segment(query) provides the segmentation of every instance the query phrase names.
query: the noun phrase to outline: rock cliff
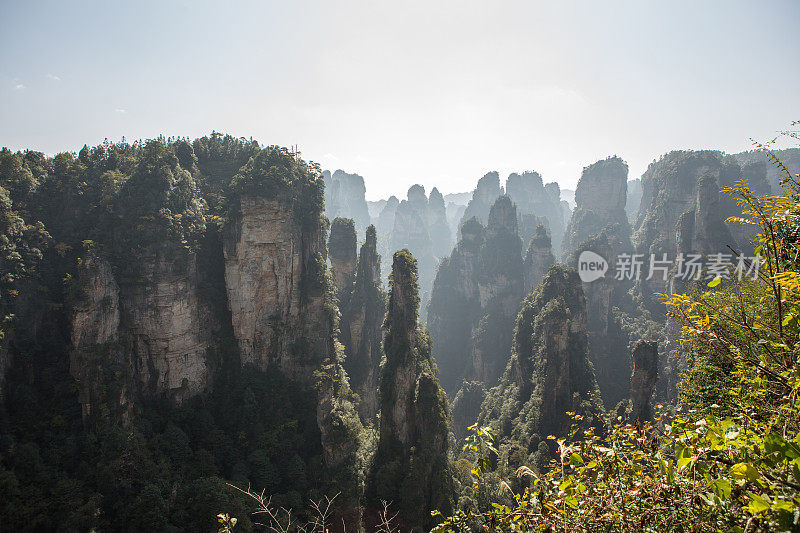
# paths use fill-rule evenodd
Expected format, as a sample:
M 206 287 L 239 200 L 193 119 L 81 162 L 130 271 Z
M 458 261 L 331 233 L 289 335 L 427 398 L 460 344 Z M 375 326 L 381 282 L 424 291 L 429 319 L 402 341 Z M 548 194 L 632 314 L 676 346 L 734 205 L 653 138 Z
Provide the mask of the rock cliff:
M 71 317 L 71 334 L 70 373 L 75 380 L 79 391 L 78 399 L 81 404 L 84 421 L 93 415 L 93 406 L 104 405 L 102 414 L 107 415 L 110 409 L 124 411 L 129 408 L 127 398 L 130 393 L 124 384 L 118 397 L 105 398 L 100 386 L 101 382 L 105 381 L 104 370 L 110 359 L 115 367 L 125 369 L 126 374 L 130 374 L 130 366 L 120 341 L 120 318 L 119 289 L 108 262 L 98 257 L 91 255 L 84 259 L 80 267 L 78 279 L 79 291 L 72 306 Z M 123 416 L 127 424 L 128 416 L 126 412 Z
M 434 244 L 429 223 L 429 209 L 424 187 L 420 185 L 414 185 L 408 189 L 407 200 L 403 200 L 398 206 L 395 215 L 394 224 L 391 236 L 390 251 L 395 251 L 403 249 L 408 249 L 418 261 L 419 269 L 419 280 L 421 295 L 424 302 L 428 300 L 436 268 L 438 262 L 434 252 Z
M 627 198 L 625 208 L 628 220 L 631 224 L 635 221 L 641 204 L 642 196 L 642 183 L 641 178 L 636 178 L 636 179 L 629 181 L 627 185 Z
M 537 286 L 551 266 L 556 263 L 552 250 L 550 233 L 545 226 L 540 224 L 536 229 L 530 239 L 524 260 L 524 292 L 527 294 Z
M 740 215 L 740 211 L 730 197 L 718 191 L 724 186 L 731 185 L 742 176 L 741 168 L 733 158 L 726 158 L 718 151 L 676 151 L 669 153 L 650 165 L 642 177 L 642 201 L 634 226 L 633 243 L 637 252 L 642 253 L 647 261 L 653 253 L 657 259 L 666 253 L 669 260 L 675 261 L 679 253 L 709 254 L 718 253 L 730 253 L 727 246 L 736 249 L 739 245 L 731 232 L 732 225 L 723 222 L 728 216 Z M 671 288 L 679 289 L 672 275 L 665 281 L 662 276 L 655 276 L 650 280 L 642 280 L 636 287 L 648 308 L 654 311 L 660 311 L 660 303 L 651 295 L 655 292 L 670 292 Z
M 457 441 L 461 441 L 466 437 L 467 433 L 468 427 L 476 423 L 482 405 L 487 393 L 484 383 L 480 381 L 464 381 L 451 403 L 451 415 L 452 423 L 451 430 Z
M 481 252 L 481 269 L 478 279 L 478 295 L 483 315 L 473 333 L 472 348 L 472 368 L 466 373 L 469 379 L 480 380 L 490 387 L 496 383 L 505 368 L 511 346 L 514 318 L 519 308 L 519 304 L 524 295 L 524 281 L 520 239 L 518 235 L 516 207 L 507 195 L 498 198 L 490 209 L 484 242 Z
M 134 369 L 140 383 L 154 391 L 169 391 L 178 401 L 197 394 L 207 387 L 209 378 L 205 351 L 210 346 L 209 331 L 210 313 L 198 293 L 197 280 L 196 257 L 188 254 L 185 266 L 156 255 L 140 265 L 143 273 L 141 282 L 133 284 L 122 282 L 120 286 L 120 302 L 122 321 L 126 324 L 135 364 Z
M 481 307 L 478 288 L 478 279 L 482 268 L 481 253 L 485 237 L 485 229 L 477 218 L 472 218 L 461 225 L 459 241 L 449 257 L 445 258 L 439 266 L 433 286 L 427 321 L 433 341 L 434 358 L 439 366 L 441 384 L 451 394 L 455 394 L 466 372 L 473 330 L 481 316 Z
M 352 287 L 355 278 L 357 245 L 356 229 L 352 219 L 336 218 L 331 224 L 330 234 L 328 242 L 328 252 L 332 270 L 334 284 L 340 309 L 347 305 Z
M 649 421 L 652 416 L 650 402 L 656 383 L 658 375 L 658 345 L 654 342 L 638 341 L 632 352 L 633 364 L 633 371 L 630 382 L 631 411 L 629 419 L 632 423 Z
M 487 222 L 489 210 L 495 201 L 503 192 L 500 183 L 499 174 L 495 171 L 487 173 L 479 180 L 460 222 L 460 226 L 466 221 L 474 217 L 483 224 Z
M 98 444 L 80 450 L 47 441 L 52 433 L 23 434 L 24 442 L 48 447 L 48 454 L 94 464 L 112 484 L 71 468 L 69 481 L 115 503 L 92 503 L 92 515 L 101 506 L 106 523 L 127 523 L 143 489 L 177 501 L 202 492 L 220 506 L 225 481 L 266 490 L 284 505 L 302 514 L 307 498 L 337 494 L 334 521 L 359 531 L 364 474 L 363 429 L 342 365 L 341 345 L 336 342 L 338 308 L 326 265 L 324 185 L 317 169 L 279 146 L 260 149 L 252 142 L 214 135 L 194 142 L 161 139 L 135 144 L 107 144 L 56 157 L 37 208 L 54 232 L 57 245 L 44 250 L 48 268 L 37 275 L 37 285 L 16 300 L 27 303 L 10 368 L 9 412 L 69 429 L 69 435 Z M 183 528 L 205 531 L 206 516 L 177 518 Z M 350 265 L 336 264 L 344 286 L 356 261 L 351 257 Z M 367 277 L 377 283 L 375 253 Z
M 569 431 L 571 420 L 566 413 L 570 411 L 587 415 L 587 420 L 596 422 L 600 411 L 595 401 L 596 387 L 592 366 L 588 358 L 588 349 L 586 305 L 577 272 L 554 265 L 537 288 L 526 297 L 517 318 L 511 357 L 499 385 L 491 390 L 481 409 L 479 423 L 490 425 L 499 433 L 501 442 L 519 446 L 531 460 L 548 435 L 564 436 Z
M 370 223 L 369 211 L 365 196 L 366 189 L 363 177 L 357 174 L 350 174 L 340 169 L 332 173 L 325 171 L 323 177 L 325 184 L 325 213 L 330 221 L 338 217 L 353 219 L 357 232 L 362 233 Z
M 397 197 L 393 195 L 389 197 L 385 204 L 381 210 L 375 223 L 378 241 L 378 252 L 383 257 L 390 257 L 394 251 L 391 250 L 392 236 L 397 209 L 400 203 Z M 388 270 L 381 274 L 385 280 L 388 276 Z M 382 265 L 382 268 L 387 269 L 387 265 Z
M 628 170 L 627 163 L 615 156 L 597 162 L 583 169 L 575 194 L 576 206 L 566 230 L 562 248 L 562 255 L 567 258 L 580 243 L 598 233 L 608 225 L 618 224 L 623 233 L 629 233 L 629 226 L 625 210 L 627 195 L 627 180 Z
M 515 173 L 510 174 L 506 182 L 505 189 L 506 193 L 517 206 L 519 221 L 519 232 L 523 243 L 527 243 L 534 234 L 538 225 L 543 224 L 549 229 L 554 248 L 560 250 L 565 228 L 564 221 L 564 208 L 561 202 L 561 193 L 559 185 L 554 182 L 544 184 L 541 175 L 536 172 L 529 171 L 521 174 Z
M 136 275 L 115 276 L 107 260 L 94 255 L 87 256 L 80 267 L 78 295 L 71 304 L 71 336 L 72 348 L 70 370 L 80 389 L 79 397 L 85 417 L 91 416 L 94 406 L 104 405 L 102 415 L 127 411 L 129 396 L 133 394 L 148 396 L 166 395 L 178 404 L 207 389 L 211 382 L 207 350 L 213 345 L 209 333 L 215 329 L 213 316 L 197 285 L 196 255 L 180 250 L 177 257 L 168 250 L 156 248 L 152 255 L 141 257 L 135 268 Z M 104 386 L 112 380 L 119 396 L 113 398 L 104 396 Z M 114 371 L 121 371 L 123 376 L 113 379 Z
M 91 222 L 110 226 L 99 243 L 84 241 L 88 248 L 78 271 L 76 293 L 69 303 L 69 321 L 71 325 L 71 343 L 70 372 L 77 381 L 85 419 L 102 404 L 101 415 L 126 413 L 126 403 L 136 396 L 144 398 L 165 397 L 179 403 L 206 390 L 211 381 L 207 350 L 212 346 L 211 334 L 217 327 L 209 302 L 199 289 L 200 273 L 196 253 L 202 233 L 207 230 L 204 220 L 205 202 L 200 198 L 194 175 L 181 166 L 175 151 L 158 142 L 151 142 L 144 146 L 130 177 L 124 184 L 109 219 Z
M 324 289 L 325 251 L 324 232 L 321 225 L 304 230 L 289 201 L 255 196 L 241 196 L 238 216 L 227 227 L 224 241 L 226 286 L 234 333 L 240 348 L 242 363 L 265 369 L 272 363 L 277 364 L 286 375 L 305 383 L 311 383 L 313 371 L 321 361 L 333 355 L 332 336 L 333 318 L 327 310 L 322 296 Z
M 592 361 L 604 404 L 607 409 L 613 409 L 620 401 L 628 401 L 629 386 L 626 380 L 620 380 L 619 375 L 631 375 L 629 344 L 638 340 L 650 323 L 648 318 L 643 318 L 643 312 L 638 303 L 630 297 L 629 292 L 633 285 L 633 281 L 615 278 L 614 267 L 617 257 L 622 253 L 630 253 L 631 244 L 624 234 L 620 236 L 619 225 L 615 224 L 606 227 L 596 235 L 582 242 L 567 260 L 567 265 L 577 265 L 580 254 L 587 250 L 609 259 L 609 270 L 604 277 L 582 284 L 587 306 L 589 343 L 589 356 Z M 634 326 L 636 319 L 644 319 L 641 324 Z
M 638 316 L 639 312 L 631 309 L 633 304 L 626 294 L 633 283 L 626 279 L 614 280 L 618 254 L 633 252 L 630 237 L 630 226 L 626 214 L 628 166 L 620 157 L 613 156 L 597 162 L 583 169 L 575 194 L 576 205 L 566 231 L 563 248 L 567 265 L 577 268 L 581 252 L 588 251 L 598 254 L 608 262 L 609 268 L 603 277 L 582 284 L 586 300 L 588 319 L 589 357 L 593 364 L 605 407 L 612 408 L 628 397 L 628 383 L 619 379 L 619 375 L 630 375 L 630 359 L 628 349 L 629 335 L 622 327 L 624 312 L 630 311 Z
M 452 477 L 448 457 L 448 405 L 446 395 L 439 386 L 430 352 L 430 337 L 418 321 L 419 300 L 416 262 L 407 249 L 394 253 L 383 349 L 386 359 L 380 384 L 381 410 L 379 443 L 368 487 L 368 499 L 374 506 L 383 500 L 391 503 L 404 527 L 430 529 L 436 523 L 429 513 L 437 508 L 446 514 L 452 509 Z
M 505 366 L 510 348 L 514 317 L 524 293 L 524 282 L 520 240 L 518 236 L 516 207 L 507 196 L 501 196 L 494 203 L 487 217 L 488 223 L 485 229 L 475 217 L 462 224 L 460 241 L 450 257 L 443 261 L 437 273 L 430 304 L 428 321 L 434 343 L 434 356 L 440 368 L 442 382 L 449 393 L 455 394 L 463 379 L 483 381 L 488 388 L 495 384 Z
M 338 311 L 326 267 L 325 220 L 322 214 L 324 184 L 305 163 L 281 152 L 265 149 L 244 166 L 235 179 L 230 215 L 223 235 L 225 283 L 233 333 L 239 348 L 241 363 L 269 373 L 277 371 L 316 398 L 316 420 L 326 475 L 345 480 L 338 488 L 344 496 L 339 506 L 349 528 L 359 528 L 359 510 L 358 453 L 361 443 L 361 424 L 345 384 L 340 351 L 335 340 Z M 284 167 L 283 175 L 275 175 L 276 166 Z
M 781 188 L 780 181 L 784 177 L 781 169 L 770 162 L 763 151 L 754 150 L 733 154 L 733 156 L 742 167 L 744 177 L 748 178 L 750 187 L 762 194 L 777 194 Z M 774 150 L 774 154 L 787 169 L 791 173 L 795 175 L 800 173 L 800 148 L 790 148 Z M 755 175 L 750 170 L 752 165 L 763 165 L 765 172 L 763 183 L 757 176 L 761 174 L 759 170 Z
M 747 249 L 748 229 L 737 224 L 724 222 L 728 217 L 741 215 L 741 211 L 730 196 L 719 191 L 724 187 L 732 185 L 748 173 L 750 183 L 756 188 L 765 189 L 765 166 L 755 165 L 744 170 L 735 157 L 726 156 L 718 151 L 673 151 L 653 162 L 642 176 L 642 197 L 640 209 L 633 225 L 633 243 L 636 252 L 642 254 L 644 259 L 643 272 L 647 272 L 651 255 L 660 260 L 665 254 L 672 267 L 665 278 L 661 272 L 649 279 L 644 276 L 634 286 L 634 295 L 654 317 L 664 316 L 663 304 L 653 293 L 683 292 L 692 281 L 677 271 L 679 254 L 698 254 L 707 257 L 717 253 L 731 254 L 729 246 L 734 249 Z M 674 341 L 678 332 L 668 322 L 664 330 L 665 344 L 659 355 L 659 377 L 657 394 L 665 401 L 674 401 L 678 395 L 674 384 L 678 381 L 678 370 L 686 365 L 681 350 Z
M 377 252 L 376 231 L 374 226 L 369 226 L 366 231 L 366 239 L 360 250 L 352 295 L 347 306 L 342 309 L 342 318 L 340 326 L 342 342 L 345 348 L 345 356 L 344 367 L 350 378 L 351 388 L 360 396 L 359 413 L 365 422 L 372 422 L 379 410 L 378 385 L 379 370 L 382 353 L 382 326 L 385 314 L 386 296 L 381 284 L 380 269 L 380 257 Z
M 440 259 L 447 256 L 451 251 L 454 243 L 453 234 L 449 225 L 447 215 L 444 198 L 435 186 L 431 191 L 428 201 L 427 210 L 427 221 L 432 242 L 433 252 L 436 258 Z

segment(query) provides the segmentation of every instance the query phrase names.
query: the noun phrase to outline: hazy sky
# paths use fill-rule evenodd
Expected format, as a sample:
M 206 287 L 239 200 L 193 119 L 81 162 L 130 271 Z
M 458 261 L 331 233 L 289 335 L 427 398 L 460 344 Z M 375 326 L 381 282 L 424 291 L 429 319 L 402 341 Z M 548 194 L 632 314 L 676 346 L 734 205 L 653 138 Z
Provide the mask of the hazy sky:
M 444 193 L 470 190 L 485 172 L 535 170 L 567 187 L 574 187 L 584 166 L 613 153 L 628 161 L 633 179 L 658 155 L 675 148 L 748 149 L 750 136 L 766 141 L 800 115 L 800 1 L 779 1 L 483 2 L 193 2 L 45 2 L 0 0 L 0 145 L 16 149 L 31 148 L 50 153 L 78 150 L 85 143 L 176 135 L 198 137 L 215 130 L 256 139 L 264 144 L 299 145 L 304 156 L 332 170 L 339 168 L 365 176 L 368 199 L 404 194 L 410 184 L 437 185 Z

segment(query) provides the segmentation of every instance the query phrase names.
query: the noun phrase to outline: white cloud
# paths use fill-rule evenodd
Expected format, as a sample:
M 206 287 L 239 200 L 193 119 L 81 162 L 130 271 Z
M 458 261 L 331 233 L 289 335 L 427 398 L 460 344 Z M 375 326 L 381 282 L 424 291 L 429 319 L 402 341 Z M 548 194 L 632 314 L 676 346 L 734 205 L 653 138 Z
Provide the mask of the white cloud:
M 49 79 L 53 81 L 57 81 L 57 82 L 61 81 L 61 78 L 55 74 L 49 73 L 45 76 Z

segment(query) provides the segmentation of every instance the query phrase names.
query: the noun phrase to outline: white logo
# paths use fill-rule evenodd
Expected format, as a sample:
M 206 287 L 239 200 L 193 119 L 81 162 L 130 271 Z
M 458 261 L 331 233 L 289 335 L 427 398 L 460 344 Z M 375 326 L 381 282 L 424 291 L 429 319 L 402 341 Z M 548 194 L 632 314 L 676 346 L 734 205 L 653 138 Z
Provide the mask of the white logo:
M 608 269 L 608 263 L 604 258 L 596 253 L 587 250 L 581 253 L 578 260 L 578 272 L 581 280 L 586 283 L 594 281 L 604 276 L 605 273 Z

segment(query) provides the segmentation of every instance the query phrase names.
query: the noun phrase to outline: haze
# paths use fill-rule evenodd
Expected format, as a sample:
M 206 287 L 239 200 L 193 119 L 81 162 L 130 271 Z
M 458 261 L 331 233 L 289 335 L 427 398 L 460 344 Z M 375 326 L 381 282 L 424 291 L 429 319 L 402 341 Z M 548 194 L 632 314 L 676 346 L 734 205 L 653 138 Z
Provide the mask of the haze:
M 446 192 L 469 191 L 486 171 L 536 170 L 565 187 L 574 187 L 583 166 L 613 153 L 629 162 L 631 178 L 639 176 L 654 157 L 675 148 L 712 148 L 735 152 L 750 148 L 750 137 L 766 140 L 799 117 L 800 4 L 793 2 L 618 2 L 501 3 L 461 2 L 281 2 L 236 3 L 154 2 L 116 6 L 98 2 L 4 2 L 0 8 L 0 125 L 0 146 L 37 149 L 50 154 L 110 140 L 152 138 L 160 134 L 196 137 L 214 130 L 254 138 L 265 144 L 298 145 L 304 156 L 331 170 L 339 168 L 365 176 L 368 199 L 400 195 L 414 182 Z

